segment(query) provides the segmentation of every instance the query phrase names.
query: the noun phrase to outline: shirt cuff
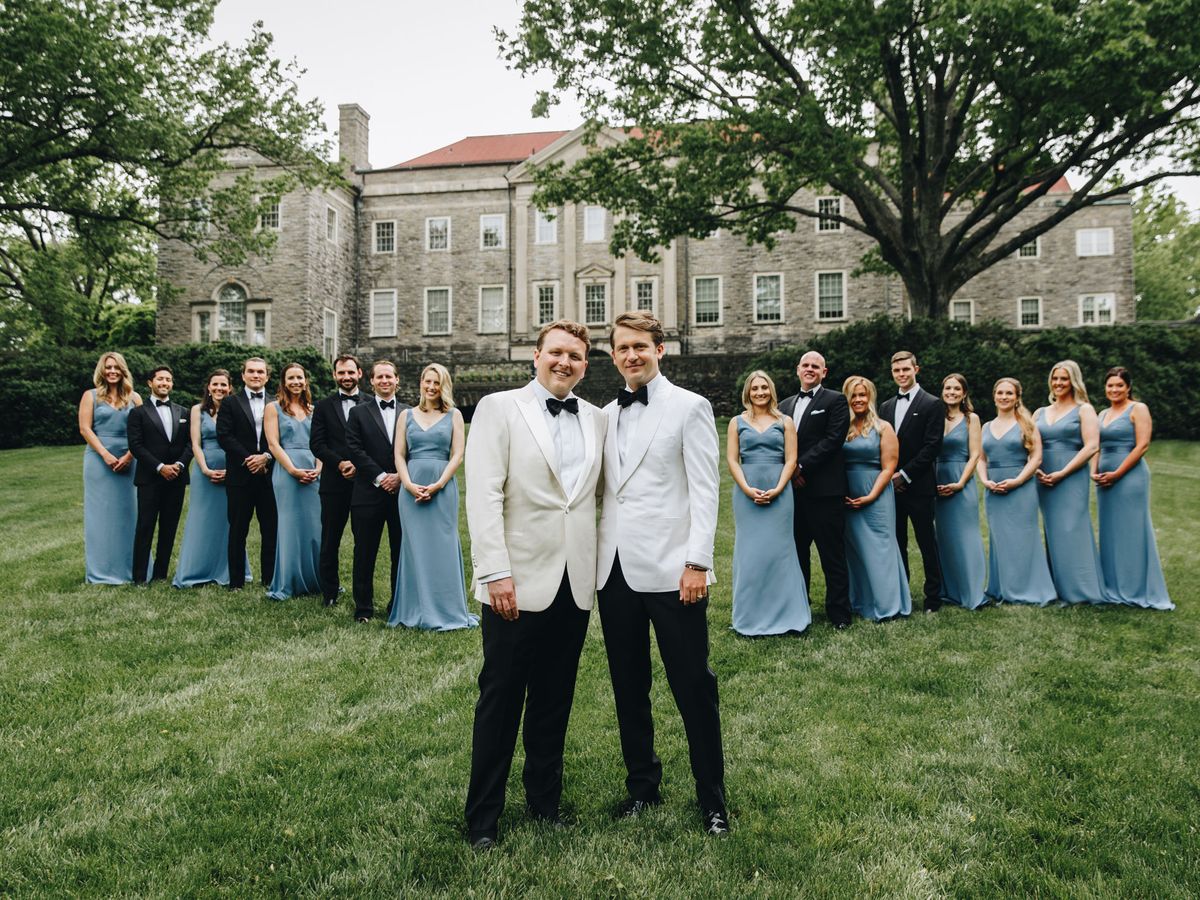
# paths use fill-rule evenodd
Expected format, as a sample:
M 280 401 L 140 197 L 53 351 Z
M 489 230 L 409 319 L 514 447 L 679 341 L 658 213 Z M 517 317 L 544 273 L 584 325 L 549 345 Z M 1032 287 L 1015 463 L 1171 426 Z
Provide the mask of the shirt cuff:
M 373 483 L 376 487 L 380 486 L 387 473 L 382 473 L 375 478 Z
M 158 463 L 156 467 L 156 471 L 161 472 L 162 470 L 165 466 L 166 465 L 162 463 Z
M 911 479 L 903 469 L 898 471 L 905 481 L 905 482 L 911 484 Z
M 476 579 L 480 584 L 485 584 L 507 578 L 511 578 L 511 570 L 504 570 L 499 572 L 484 576 L 480 576 Z

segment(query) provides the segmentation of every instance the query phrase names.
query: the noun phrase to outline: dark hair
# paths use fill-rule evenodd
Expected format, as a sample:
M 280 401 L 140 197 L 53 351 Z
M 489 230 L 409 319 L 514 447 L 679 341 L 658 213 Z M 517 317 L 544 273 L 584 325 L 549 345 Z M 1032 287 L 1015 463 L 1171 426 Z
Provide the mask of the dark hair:
M 229 371 L 223 368 L 217 368 L 210 372 L 204 383 L 204 397 L 201 403 L 201 408 L 203 412 L 207 412 L 211 416 L 215 416 L 219 408 L 209 391 L 209 384 L 214 377 L 221 376 L 225 377 L 232 391 L 232 379 Z
M 290 362 L 282 368 L 280 375 L 276 398 L 282 410 L 286 412 L 291 402 L 291 396 L 286 386 L 286 373 L 293 368 L 297 368 L 305 375 L 305 385 L 300 395 L 300 401 L 308 413 L 313 407 L 309 382 L 307 372 L 299 362 Z
M 958 381 L 963 391 L 963 395 L 960 405 L 960 409 L 966 417 L 975 411 L 969 395 L 969 388 L 967 380 L 961 373 L 953 372 L 945 376 L 942 381 L 943 389 L 947 380 L 952 378 Z M 947 419 L 949 416 L 949 411 L 947 407 Z
M 616 327 L 626 327 L 650 334 L 655 347 L 664 344 L 665 336 L 661 322 L 650 313 L 643 311 L 628 311 L 617 315 L 609 334 L 610 347 L 615 347 L 614 335 Z
M 340 363 L 347 361 L 352 361 L 361 372 L 362 367 L 360 361 L 354 355 L 348 354 L 343 354 L 338 356 L 337 356 L 333 362 L 333 367 L 335 371 Z
M 160 364 L 153 367 L 150 371 L 147 380 L 153 380 L 160 371 L 165 371 L 173 377 L 174 375 L 173 370 L 167 364 Z
M 560 319 L 543 326 L 539 331 L 536 343 L 536 349 L 540 351 L 549 332 L 555 330 L 561 330 L 582 341 L 585 346 L 585 355 L 590 352 L 590 337 L 587 327 L 575 321 L 564 319 Z
M 397 368 L 393 361 L 386 359 L 378 359 L 373 362 L 370 371 L 370 376 L 373 378 L 375 374 L 377 367 L 381 365 L 386 365 L 392 367 L 394 375 L 398 375 Z
M 1106 384 L 1109 379 L 1115 377 L 1120 378 L 1130 390 L 1132 397 L 1132 379 L 1129 370 L 1125 367 L 1117 365 L 1110 368 L 1105 374 L 1104 383 Z

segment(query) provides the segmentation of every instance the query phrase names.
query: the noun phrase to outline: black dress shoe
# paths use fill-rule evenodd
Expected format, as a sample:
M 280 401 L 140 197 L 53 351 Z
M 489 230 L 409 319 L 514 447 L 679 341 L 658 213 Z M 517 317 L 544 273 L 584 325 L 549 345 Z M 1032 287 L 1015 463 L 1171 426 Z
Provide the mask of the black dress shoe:
M 527 806 L 526 811 L 529 818 L 533 821 L 551 828 L 555 830 L 565 830 L 568 826 L 566 822 L 563 818 L 560 811 L 555 811 L 551 813 L 539 811 Z
M 848 629 L 850 623 L 846 622 L 839 622 L 834 624 L 834 628 L 839 631 Z
M 338 602 L 336 597 L 324 599 L 323 603 L 324 607 L 331 607 L 336 606 L 337 602 Z
M 486 834 L 475 834 L 469 836 L 468 839 L 471 849 L 477 853 L 484 853 L 493 850 L 497 843 L 495 835 Z
M 635 819 L 652 807 L 661 805 L 662 801 L 660 797 L 648 799 L 636 799 L 628 796 L 617 808 L 615 818 Z
M 710 835 L 715 836 L 722 836 L 728 834 L 730 830 L 729 820 L 725 811 L 721 810 L 709 810 L 704 812 L 702 816 L 705 832 Z
M 371 621 L 371 617 L 365 616 L 358 616 L 355 620 L 356 623 L 363 624 L 369 624 Z

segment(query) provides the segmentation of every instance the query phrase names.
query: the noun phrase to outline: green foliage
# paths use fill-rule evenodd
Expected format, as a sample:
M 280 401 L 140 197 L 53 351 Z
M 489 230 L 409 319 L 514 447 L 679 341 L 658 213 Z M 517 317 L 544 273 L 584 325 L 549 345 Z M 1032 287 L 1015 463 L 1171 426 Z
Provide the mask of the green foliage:
M 77 414 L 81 394 L 93 387 L 92 376 L 100 352 L 63 348 L 50 354 L 34 351 L 0 354 L 0 406 L 8 411 L 5 428 L 0 433 L 0 448 L 80 443 Z M 148 374 L 154 365 L 167 364 L 174 372 L 173 400 L 187 406 L 202 399 L 205 381 L 212 369 L 225 368 L 231 372 L 236 390 L 243 361 L 253 355 L 267 359 L 273 376 L 267 386 L 272 393 L 277 385 L 275 377 L 287 363 L 297 362 L 306 367 L 314 400 L 333 390 L 331 364 L 314 348 L 270 349 L 221 343 L 165 347 L 112 345 L 103 349 L 120 351 L 131 368 L 136 390 L 146 398 Z M 134 317 L 126 325 L 135 331 L 139 324 Z
M 1200 314 L 1200 216 L 1193 212 L 1169 189 L 1151 190 L 1140 191 L 1133 205 L 1134 269 L 1138 320 L 1181 320 Z
M 1110 327 L 1054 329 L 1028 334 L 994 323 L 974 325 L 927 319 L 902 320 L 878 317 L 815 337 L 803 347 L 777 349 L 757 357 L 744 370 L 764 369 L 773 377 L 781 398 L 800 390 L 795 368 L 801 354 L 810 349 L 823 353 L 830 371 L 825 386 L 838 390 L 849 375 L 865 375 L 875 383 L 881 401 L 895 391 L 890 372 L 890 357 L 901 348 L 915 352 L 921 369 L 919 380 L 925 389 L 940 395 L 940 381 L 952 371 L 966 376 L 975 408 L 986 422 L 994 413 L 990 388 L 999 377 L 1014 376 L 1022 383 L 1024 403 L 1032 410 L 1047 403 L 1049 373 L 1055 362 L 1073 358 L 1081 367 L 1092 404 L 1099 410 L 1107 406 L 1103 390 L 1104 373 L 1114 365 L 1124 365 L 1132 372 L 1135 396 L 1150 406 L 1157 437 L 1200 439 L 1200 425 L 1188 403 L 1180 402 L 1180 386 L 1200 383 L 1200 326 L 1119 325 Z
M 855 206 L 836 219 L 878 242 L 879 261 L 901 276 L 917 315 L 945 316 L 950 296 L 970 279 L 1086 206 L 1169 175 L 1200 172 L 1200 33 L 1198 0 L 932 0 L 748 0 L 736 3 L 664 3 L 658 0 L 524 0 L 518 29 L 498 36 L 508 64 L 524 73 L 549 72 L 555 83 L 534 105 L 543 112 L 563 93 L 577 94 L 589 119 L 594 152 L 569 168 L 549 165 L 538 172 L 537 203 L 598 202 L 625 216 L 614 230 L 613 251 L 631 248 L 645 258 L 677 235 L 705 236 L 722 227 L 769 246 L 777 232 L 820 214 L 804 191 L 841 194 Z M 1078 184 L 1062 205 L 1038 203 L 1068 171 Z M 1126 185 L 1116 184 L 1124 164 L 1139 172 Z

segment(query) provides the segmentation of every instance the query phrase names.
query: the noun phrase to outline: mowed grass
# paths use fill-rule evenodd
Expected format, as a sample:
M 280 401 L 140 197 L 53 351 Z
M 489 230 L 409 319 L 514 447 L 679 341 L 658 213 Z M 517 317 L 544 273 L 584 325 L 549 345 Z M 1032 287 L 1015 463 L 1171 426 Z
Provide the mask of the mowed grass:
M 609 812 L 625 793 L 614 711 L 598 619 L 592 616 L 567 743 L 565 805 L 573 827 L 557 833 L 524 819 L 519 748 L 498 850 L 479 858 L 466 847 L 461 824 L 480 651 L 478 630 L 434 635 L 352 624 L 347 603 L 326 611 L 315 597 L 271 603 L 256 586 L 245 591 L 114 588 L 83 585 L 80 447 L 0 453 L 0 896 L 244 896 L 821 897 L 1195 896 L 1200 894 L 1200 641 L 1200 583 L 1194 563 L 1196 510 L 1200 500 L 1200 445 L 1162 442 L 1153 446 L 1154 518 L 1176 612 L 1160 613 L 1120 608 L 989 608 L 973 613 L 956 610 L 834 634 L 819 607 L 807 635 L 746 641 L 729 632 L 732 525 L 725 475 L 718 543 L 719 577 L 711 604 L 712 664 L 719 678 L 733 835 L 716 841 L 700 833 L 683 732 L 659 667 L 653 697 L 666 804 L 637 821 L 613 822 Z M 379 565 L 379 607 L 386 601 L 386 571 Z

